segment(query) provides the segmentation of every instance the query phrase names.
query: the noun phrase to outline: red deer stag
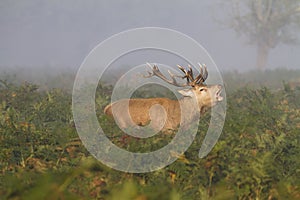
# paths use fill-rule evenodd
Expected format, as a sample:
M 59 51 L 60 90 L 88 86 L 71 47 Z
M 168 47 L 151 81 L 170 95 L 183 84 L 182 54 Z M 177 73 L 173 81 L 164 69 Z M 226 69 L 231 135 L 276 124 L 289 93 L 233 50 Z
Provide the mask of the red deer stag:
M 198 111 L 196 112 L 203 114 L 208 109 L 224 99 L 220 95 L 222 87 L 221 85 L 213 85 L 209 86 L 204 83 L 208 76 L 208 73 L 205 65 L 200 65 L 200 73 L 194 78 L 193 72 L 190 66 L 188 70 L 178 65 L 179 69 L 185 74 L 182 76 L 175 75 L 169 71 L 171 80 L 164 76 L 156 65 L 152 66 L 148 64 L 152 70 L 145 78 L 156 76 L 168 83 L 178 87 L 191 87 L 188 89 L 177 91 L 184 96 L 178 100 L 173 100 L 166 98 L 150 98 L 144 99 L 140 98 L 134 99 L 126 99 L 120 100 L 106 106 L 104 112 L 106 115 L 113 116 L 121 128 L 128 128 L 135 125 L 142 126 L 146 126 L 151 122 L 151 127 L 155 130 L 162 130 L 163 132 L 171 130 L 176 130 L 180 124 L 182 115 L 181 109 L 188 114 L 195 112 L 195 109 L 189 106 L 193 98 L 198 104 Z M 187 83 L 183 84 L 177 82 L 176 77 L 186 79 Z M 188 117 L 192 119 L 193 115 Z M 124 109 L 129 108 L 129 111 Z

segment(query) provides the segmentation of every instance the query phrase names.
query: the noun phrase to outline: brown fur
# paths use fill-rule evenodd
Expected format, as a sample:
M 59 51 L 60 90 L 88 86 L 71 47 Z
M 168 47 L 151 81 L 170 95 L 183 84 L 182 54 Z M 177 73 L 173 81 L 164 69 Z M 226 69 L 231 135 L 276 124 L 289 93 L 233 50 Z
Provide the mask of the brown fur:
M 113 106 L 115 118 L 121 128 L 127 128 L 134 125 L 144 126 L 148 125 L 152 118 L 152 129 L 160 129 L 161 124 L 164 120 L 164 116 L 166 116 L 165 124 L 163 124 L 162 131 L 171 130 L 176 130 L 180 123 L 182 114 L 181 111 L 180 104 L 183 105 L 184 112 L 191 113 L 195 112 L 195 108 L 191 108 L 189 105 L 191 104 L 192 98 L 196 98 L 198 105 L 198 111 L 202 114 L 209 108 L 215 105 L 217 102 L 223 99 L 219 96 L 219 92 L 222 87 L 217 85 L 211 86 L 200 86 L 196 86 L 188 90 L 182 91 L 184 90 L 178 91 L 185 96 L 179 100 L 173 100 L 166 98 L 133 99 L 123 99 L 108 105 L 104 108 L 104 113 L 109 116 L 113 116 L 112 108 Z M 129 107 L 129 111 L 124 110 L 128 102 Z M 164 109 L 160 109 L 160 107 L 155 105 L 161 105 Z M 131 117 L 132 121 L 127 117 L 127 115 Z M 190 118 L 194 118 L 191 115 Z

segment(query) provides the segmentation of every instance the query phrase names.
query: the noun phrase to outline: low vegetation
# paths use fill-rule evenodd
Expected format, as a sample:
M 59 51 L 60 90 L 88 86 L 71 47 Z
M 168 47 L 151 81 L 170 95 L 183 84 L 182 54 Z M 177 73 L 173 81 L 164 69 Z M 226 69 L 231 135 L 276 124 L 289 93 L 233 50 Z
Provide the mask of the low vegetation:
M 280 83 L 276 88 L 246 84 L 237 88 L 230 90 L 227 97 L 227 116 L 222 135 L 212 152 L 203 159 L 198 159 L 198 152 L 207 129 L 210 115 L 206 115 L 201 121 L 196 139 L 184 155 L 180 155 L 177 161 L 165 168 L 151 173 L 132 174 L 120 172 L 109 168 L 102 164 L 92 157 L 82 144 L 77 134 L 72 117 L 70 92 L 62 89 L 41 89 L 36 85 L 27 83 L 15 84 L 1 80 L 0 87 L 0 199 L 118 199 L 127 200 L 169 199 L 173 200 L 186 199 L 212 199 L 217 200 L 226 199 L 267 199 L 271 200 L 288 199 L 300 199 L 300 131 L 300 90 L 296 87 L 292 89 L 288 83 Z M 172 139 L 173 135 L 159 135 L 149 139 L 137 139 L 124 134 L 115 125 L 112 121 L 103 116 L 102 110 L 105 105 L 109 103 L 112 87 L 99 85 L 96 96 L 97 113 L 101 126 L 108 132 L 108 136 L 116 145 L 131 151 L 150 151 L 160 148 Z M 237 79 L 227 79 L 227 85 L 233 84 Z M 134 96 L 144 96 L 143 88 Z

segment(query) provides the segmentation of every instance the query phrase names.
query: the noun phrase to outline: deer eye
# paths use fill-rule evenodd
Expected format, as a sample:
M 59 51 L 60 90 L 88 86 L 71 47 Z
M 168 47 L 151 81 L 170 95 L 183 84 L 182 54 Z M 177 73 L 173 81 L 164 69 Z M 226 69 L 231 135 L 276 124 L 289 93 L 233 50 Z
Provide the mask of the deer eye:
M 200 88 L 199 90 L 200 92 L 205 91 L 205 88 Z

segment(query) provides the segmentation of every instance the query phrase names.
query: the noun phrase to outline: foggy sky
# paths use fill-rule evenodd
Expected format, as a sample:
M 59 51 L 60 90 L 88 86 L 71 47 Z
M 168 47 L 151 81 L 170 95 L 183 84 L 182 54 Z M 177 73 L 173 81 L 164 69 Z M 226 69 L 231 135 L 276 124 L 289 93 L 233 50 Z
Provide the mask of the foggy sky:
M 112 1 L 96 0 L 56 0 L 50 1 L 28 0 L 21 1 L 13 0 L 2 0 L 0 4 L 0 68 L 7 68 L 17 66 L 49 67 L 54 68 L 65 67 L 78 68 L 87 54 L 99 43 L 114 34 L 128 29 L 149 26 L 161 27 L 173 29 L 188 35 L 205 47 L 220 69 L 255 69 L 255 48 L 246 44 L 246 40 L 237 37 L 232 30 L 222 28 L 213 17 L 225 18 L 226 14 L 222 10 L 218 0 L 166 0 L 162 1 L 156 0 L 147 1 L 131 0 L 116 0 Z M 300 69 L 299 59 L 300 51 L 300 46 L 295 46 L 278 45 L 270 54 L 268 68 L 274 68 L 283 67 Z

